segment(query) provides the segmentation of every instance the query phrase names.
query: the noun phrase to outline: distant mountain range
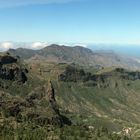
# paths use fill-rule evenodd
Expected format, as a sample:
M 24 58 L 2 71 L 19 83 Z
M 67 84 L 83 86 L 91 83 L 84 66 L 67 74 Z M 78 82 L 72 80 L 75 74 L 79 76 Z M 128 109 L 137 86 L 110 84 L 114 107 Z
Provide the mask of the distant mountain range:
M 121 67 L 129 69 L 139 70 L 140 68 L 140 60 L 137 58 L 120 55 L 112 51 L 101 50 L 97 51 L 93 51 L 87 48 L 80 46 L 71 47 L 62 45 L 53 44 L 39 50 L 34 50 L 25 48 L 9 49 L 8 52 L 9 52 L 13 55 L 17 55 L 24 59 L 32 61 L 39 60 L 47 61 L 48 62 L 67 63 L 73 63 L 84 66 L 90 66 L 109 67 L 113 67 L 111 66 L 117 67 Z
M 138 44 L 104 44 L 100 43 L 96 44 L 95 43 L 91 44 L 84 44 L 68 43 L 64 43 L 64 45 L 62 42 L 61 46 L 63 44 L 63 46 L 81 46 L 86 47 L 94 51 L 100 50 L 105 51 L 115 51 L 115 52 L 120 54 L 127 55 L 135 57 L 139 57 L 140 59 L 140 45 Z M 8 49 L 9 48 L 15 48 L 13 49 L 22 48 L 26 48 L 35 50 L 43 48 L 48 45 L 50 45 L 50 43 L 46 42 L 0 42 L 0 51 L 4 51 Z M 59 43 L 55 43 L 55 44 L 59 44 L 60 45 Z

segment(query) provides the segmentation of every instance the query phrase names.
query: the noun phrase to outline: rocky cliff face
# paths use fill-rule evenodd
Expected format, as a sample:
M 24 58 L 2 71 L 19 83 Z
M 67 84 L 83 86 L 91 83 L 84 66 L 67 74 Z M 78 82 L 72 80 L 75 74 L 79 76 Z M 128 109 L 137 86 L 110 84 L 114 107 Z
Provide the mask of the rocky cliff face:
M 28 78 L 27 78 L 26 74 L 28 73 L 28 70 L 22 66 L 21 65 L 21 64 L 17 62 L 17 58 L 14 57 L 9 55 L 8 53 L 8 55 L 0 56 L 0 78 L 3 82 L 3 80 L 8 80 L 17 82 L 18 84 L 22 84 L 26 82 Z
M 55 95 L 53 86 L 51 81 L 49 81 L 47 93 L 48 99 L 51 107 L 55 114 L 60 115 L 58 107 L 55 99 Z
M 2 65 L 7 64 L 16 63 L 17 62 L 17 58 L 15 58 L 11 56 L 9 55 L 11 54 L 6 54 L 8 55 L 0 56 L 0 64 Z
M 0 69 L 0 78 L 4 80 L 10 80 L 17 81 L 19 83 L 25 83 L 27 80 L 27 75 L 26 77 L 27 69 L 23 69 L 18 67 L 19 66 L 13 67 L 2 66 Z
M 66 124 L 70 125 L 71 123 L 71 121 L 67 118 L 64 116 L 60 114 L 58 105 L 57 104 L 55 97 L 55 91 L 53 85 L 51 81 L 49 81 L 48 85 L 47 94 L 49 102 L 50 105 L 54 115 L 52 116 L 51 120 L 52 124 L 56 124 L 60 126 L 60 127 L 64 125 L 65 124 Z
M 115 68 L 109 71 L 107 71 L 103 70 L 102 72 L 93 74 L 89 72 L 84 71 L 83 69 L 79 69 L 73 66 L 69 65 L 68 65 L 65 70 L 65 71 L 61 73 L 58 77 L 59 82 L 60 81 L 67 82 L 82 82 L 87 86 L 96 86 L 106 88 L 110 85 L 112 81 L 110 81 L 112 78 L 117 79 L 132 81 L 140 80 L 140 72 L 138 71 L 129 71 L 125 69 L 121 68 Z M 117 82 L 116 80 L 115 87 L 117 86 Z

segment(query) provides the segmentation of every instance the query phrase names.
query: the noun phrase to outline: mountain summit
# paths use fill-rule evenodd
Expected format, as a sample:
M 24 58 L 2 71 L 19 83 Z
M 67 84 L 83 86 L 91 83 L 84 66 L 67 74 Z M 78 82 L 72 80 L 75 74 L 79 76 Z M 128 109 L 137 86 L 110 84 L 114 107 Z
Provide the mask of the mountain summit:
M 93 51 L 87 48 L 81 46 L 77 46 L 73 47 L 61 45 L 53 44 L 51 45 L 39 50 L 25 49 L 26 48 L 11 49 L 7 52 L 9 52 L 14 55 L 18 55 L 22 57 L 21 58 L 28 60 L 34 60 L 38 59 L 49 62 L 66 63 L 73 63 L 84 66 L 89 66 L 108 67 L 113 67 L 111 66 L 118 67 L 123 67 L 128 69 L 132 69 L 136 70 L 140 69 L 140 63 L 135 58 L 124 56 L 119 55 L 113 52 L 96 51 Z

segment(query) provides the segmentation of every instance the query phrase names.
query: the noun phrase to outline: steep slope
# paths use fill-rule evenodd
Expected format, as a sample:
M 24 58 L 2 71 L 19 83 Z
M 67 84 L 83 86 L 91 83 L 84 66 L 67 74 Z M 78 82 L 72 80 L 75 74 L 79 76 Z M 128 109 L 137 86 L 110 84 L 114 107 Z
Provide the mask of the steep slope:
M 78 119 L 79 123 L 97 125 L 103 125 L 111 130 L 120 131 L 124 127 L 131 127 L 135 129 L 135 127 L 140 127 L 137 123 L 140 123 L 139 119 L 140 113 L 139 107 L 140 97 L 139 93 L 140 89 L 139 87 L 140 83 L 140 72 L 127 70 L 120 68 L 113 67 L 100 70 L 92 68 L 82 67 L 75 65 L 62 64 L 52 63 L 47 63 L 49 62 L 43 63 L 35 62 L 29 66 L 33 67 L 32 68 L 32 72 L 41 79 L 52 79 L 55 91 L 56 91 L 56 98 L 59 103 L 60 109 L 65 114 L 72 116 L 77 116 L 76 118 L 72 119 L 73 121 Z M 39 69 L 35 69 L 35 66 L 41 68 Z M 78 117 L 78 116 L 82 116 L 82 118 Z M 83 121 L 86 120 L 86 122 Z
M 1 67 L 0 65 L 0 123 L 1 121 L 0 126 L 1 127 L 6 124 L 5 123 L 5 119 L 6 120 L 10 122 L 10 124 L 16 123 L 14 122 L 19 123 L 19 124 L 25 120 L 28 122 L 29 121 L 37 123 L 40 125 L 44 124 L 57 125 L 61 127 L 65 124 L 71 124 L 71 123 L 67 118 L 60 114 L 58 105 L 57 104 L 55 97 L 55 92 L 52 84 L 51 81 L 47 84 L 46 82 L 42 81 L 36 82 L 37 78 L 34 78 L 37 76 L 30 74 L 30 73 L 25 65 L 16 58 L 10 55 L 11 54 L 6 54 L 2 56 L 0 56 Z
M 69 105 L 68 107 L 71 112 L 72 108 L 73 110 L 79 113 L 92 113 L 97 116 L 100 117 L 121 119 L 127 121 L 139 122 L 139 117 L 140 113 L 138 107 L 138 106 L 140 99 L 139 93 L 139 89 L 138 85 L 140 84 L 140 73 L 138 72 L 130 72 L 123 69 L 115 69 L 108 72 L 102 72 L 97 74 L 85 73 L 83 71 L 79 70 L 80 71 L 70 68 L 63 73 L 59 75 L 59 80 L 64 82 L 56 83 L 58 84 L 57 86 L 61 87 L 59 92 L 66 96 L 62 99 L 67 99 L 66 104 L 71 104 L 71 108 Z M 67 96 L 71 98 L 71 100 L 68 100 Z
M 107 133 L 107 135 L 111 136 L 107 129 L 112 132 L 115 131 L 115 137 L 117 137 L 117 132 L 121 134 L 124 129 L 131 128 L 133 133 L 134 137 L 139 136 L 140 124 L 139 126 L 140 120 L 139 121 L 140 112 L 139 108 L 140 96 L 140 85 L 140 71 L 132 71 L 121 68 L 112 67 L 108 68 L 100 69 L 100 70 L 94 67 L 90 67 L 90 68 L 73 64 L 59 63 L 51 63 L 44 60 L 40 61 L 28 61 L 24 64 L 18 60 L 18 61 L 2 65 L 2 69 L 6 67 L 7 71 L 13 66 L 20 67 L 22 72 L 25 68 L 29 71 L 24 73 L 28 79 L 24 82 L 19 82 L 15 75 L 13 79 L 3 79 L 0 74 L 1 81 L 4 82 L 5 87 L 0 87 L 0 123 L 0 127 L 2 131 L 6 129 L 9 133 L 9 129 L 13 128 L 13 126 L 16 131 L 21 130 L 18 133 L 22 136 L 26 135 L 21 133 L 22 131 L 27 133 L 28 127 L 30 128 L 29 134 L 37 130 L 42 133 L 45 131 L 49 134 L 59 129 L 54 130 L 50 130 L 52 126 L 58 126 L 60 127 L 66 124 L 73 126 L 64 126 L 64 128 L 60 129 L 61 136 L 68 131 L 76 135 L 81 135 L 82 138 L 81 132 L 88 137 L 89 133 L 91 140 L 96 132 L 95 130 L 103 126 L 102 131 Z M 77 132 L 77 128 L 79 133 L 75 134 L 73 131 Z M 10 130 L 13 132 L 15 130 Z M 47 82 L 51 80 L 51 82 Z M 49 137 L 47 134 L 47 138 Z
M 36 51 L 31 49 L 21 48 L 17 48 L 19 49 L 9 49 L 8 52 L 13 55 L 15 56 L 19 56 L 24 59 L 27 59 L 35 55 L 36 53 Z
M 94 52 L 87 48 L 86 48 L 79 46 L 72 47 L 56 45 L 57 44 L 54 44 L 39 50 L 20 49 L 22 48 L 20 48 L 15 50 L 11 49 L 8 51 L 14 55 L 18 55 L 25 59 L 35 60 L 41 60 L 39 61 L 45 60 L 48 62 L 67 63 L 73 63 L 85 66 L 94 66 L 102 68 L 103 67 L 109 67 L 114 66 L 127 68 L 132 69 L 140 69 L 140 63 L 134 59 L 128 57 L 122 56 L 120 56 L 112 52 L 108 53 L 97 51 L 99 52 Z

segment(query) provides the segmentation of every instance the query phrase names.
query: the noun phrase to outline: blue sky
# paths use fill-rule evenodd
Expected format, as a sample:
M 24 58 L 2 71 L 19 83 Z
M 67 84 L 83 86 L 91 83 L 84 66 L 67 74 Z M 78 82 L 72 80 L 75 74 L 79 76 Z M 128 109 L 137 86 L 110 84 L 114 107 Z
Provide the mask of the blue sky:
M 0 0 L 0 42 L 4 41 L 27 42 L 32 42 L 36 41 L 56 43 L 73 43 L 90 44 L 94 43 L 115 44 L 140 44 L 140 0 Z

